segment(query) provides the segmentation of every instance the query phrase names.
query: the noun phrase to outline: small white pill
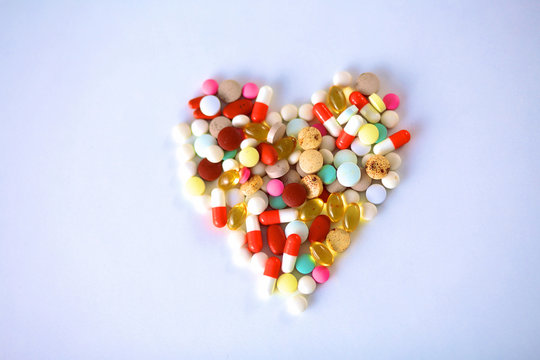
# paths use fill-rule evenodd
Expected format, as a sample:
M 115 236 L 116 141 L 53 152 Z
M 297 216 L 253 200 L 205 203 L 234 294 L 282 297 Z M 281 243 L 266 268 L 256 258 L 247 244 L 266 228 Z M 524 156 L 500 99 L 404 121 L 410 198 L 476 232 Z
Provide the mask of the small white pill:
M 250 270 L 256 274 L 260 274 L 261 275 L 264 273 L 266 262 L 268 258 L 268 255 L 263 252 L 260 252 L 253 254 L 250 260 Z
M 281 115 L 284 121 L 289 121 L 297 117 L 298 113 L 298 110 L 296 106 L 292 104 L 287 104 L 281 108 Z
M 217 114 L 220 110 L 221 109 L 221 105 L 220 101 L 216 96 L 212 95 L 207 95 L 202 98 L 200 102 L 200 109 L 203 114 L 207 116 L 213 116 Z
M 226 193 L 226 202 L 229 207 L 232 207 L 244 201 L 245 197 L 241 190 L 237 188 L 229 189 Z
M 309 121 L 313 120 L 314 116 L 313 111 L 313 105 L 311 104 L 304 104 L 300 106 L 298 112 L 299 117 L 307 121 Z
M 240 169 L 240 163 L 236 160 L 231 158 L 223 161 L 222 166 L 224 172 L 231 170 L 234 170 L 232 169 L 239 171 Z
M 326 102 L 327 94 L 327 92 L 323 90 L 318 90 L 312 94 L 311 99 L 312 104 L 314 105 L 321 102 L 324 103 Z
M 223 149 L 220 146 L 216 145 L 212 145 L 207 148 L 206 152 L 206 156 L 207 160 L 213 163 L 217 163 L 221 161 L 223 159 L 224 153 Z
M 228 233 L 227 240 L 228 245 L 233 249 L 238 249 L 242 247 L 246 242 L 246 235 L 245 231 L 241 230 L 236 230 Z
M 323 157 L 323 163 L 326 164 L 331 164 L 333 163 L 333 159 L 334 157 L 331 151 L 327 149 L 321 149 L 319 151 Z
M 247 125 L 250 121 L 250 119 L 248 116 L 241 114 L 240 115 L 236 115 L 232 120 L 232 124 L 233 126 L 238 128 L 242 128 Z
M 390 170 L 396 170 L 400 168 L 402 162 L 401 158 L 398 154 L 394 152 L 391 152 L 385 155 L 385 156 L 390 163 Z
M 266 166 L 264 163 L 260 162 L 253 166 L 255 167 L 250 168 L 251 172 L 252 175 L 256 175 L 263 176 L 266 174 Z
M 187 162 L 181 164 L 178 169 L 178 175 L 179 179 L 184 180 L 186 180 L 193 176 L 197 173 L 197 164 L 192 160 L 188 161 L 185 161 Z
M 298 163 L 300 156 L 302 153 L 302 151 L 300 150 L 296 150 L 290 155 L 289 156 L 287 160 L 288 160 L 289 164 L 293 165 L 297 163 Z
M 302 241 L 302 243 L 306 241 L 308 237 L 309 233 L 309 229 L 305 223 L 299 220 L 294 220 L 289 223 L 285 228 L 284 232 L 285 232 L 286 237 L 290 236 L 291 234 L 295 234 L 299 235 Z
M 345 87 L 351 85 L 352 81 L 352 76 L 349 72 L 345 71 L 340 71 L 336 73 L 335 73 L 333 77 L 333 84 L 337 86 Z
M 360 199 L 360 195 L 357 191 L 350 189 L 347 190 L 343 192 L 343 196 L 347 204 L 355 203 L 359 203 Z
M 208 132 L 209 128 L 209 126 L 208 121 L 201 119 L 197 119 L 196 121 L 195 119 L 191 125 L 191 132 L 192 132 L 194 136 L 200 136 Z
M 298 315 L 305 311 L 308 305 L 307 299 L 302 295 L 298 294 L 293 296 L 292 296 L 287 299 L 287 308 L 288 312 L 292 315 Z
M 362 167 L 365 168 L 367 161 L 373 156 L 375 155 L 372 153 L 370 153 L 362 157 L 361 162 Z
M 386 191 L 385 187 L 380 184 L 372 184 L 367 188 L 366 193 L 366 199 L 370 202 L 376 205 L 380 204 L 385 201 L 386 195 Z
M 371 221 L 377 214 L 377 207 L 373 204 L 369 202 L 363 202 L 361 206 L 361 216 L 362 220 L 367 221 Z
M 400 182 L 400 178 L 398 173 L 394 171 L 390 171 L 385 177 L 381 179 L 381 183 L 387 188 L 389 189 L 393 189 L 397 187 L 398 186 Z
M 398 124 L 399 120 L 399 116 L 396 111 L 391 110 L 387 110 L 382 113 L 380 122 L 389 129 L 394 127 Z
M 301 294 L 308 295 L 312 294 L 315 291 L 316 287 L 316 283 L 313 278 L 309 275 L 303 275 L 298 281 L 298 290 Z
M 247 138 L 243 140 L 240 145 L 240 148 L 243 149 L 247 147 L 251 147 L 255 148 L 257 147 L 259 143 L 256 139 L 252 138 Z
M 268 206 L 268 197 L 263 191 L 259 190 L 252 195 L 251 195 L 247 201 L 247 209 L 249 213 L 254 215 L 258 215 L 265 211 Z
M 266 118 L 265 121 L 269 127 L 271 127 L 276 124 L 279 124 L 283 122 L 283 120 L 280 114 L 280 113 L 274 111 L 269 113 Z
M 172 137 L 175 142 L 179 144 L 183 144 L 184 143 L 190 138 L 191 134 L 191 129 L 188 123 L 180 123 L 176 125 L 175 125 L 172 130 Z
M 183 162 L 189 161 L 193 159 L 195 156 L 195 151 L 193 145 L 189 144 L 183 144 L 178 147 L 176 152 L 176 156 L 178 160 L 178 161 Z
M 322 141 L 320 147 L 320 149 L 326 149 L 330 151 L 334 151 L 336 147 L 335 142 L 335 138 L 330 135 L 326 135 L 322 137 Z
M 351 149 L 355 154 L 359 156 L 363 156 L 369 153 L 371 149 L 371 145 L 366 145 L 361 142 L 357 136 L 353 141 L 351 145 Z

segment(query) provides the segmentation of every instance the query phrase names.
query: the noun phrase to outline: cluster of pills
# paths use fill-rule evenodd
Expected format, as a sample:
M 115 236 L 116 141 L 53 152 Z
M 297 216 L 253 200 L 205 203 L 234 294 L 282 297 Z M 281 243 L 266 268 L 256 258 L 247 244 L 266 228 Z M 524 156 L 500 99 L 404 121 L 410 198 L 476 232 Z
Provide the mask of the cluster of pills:
M 227 240 L 234 250 L 235 263 L 247 265 L 260 276 L 259 289 L 261 294 L 269 296 L 277 290 L 287 296 L 287 309 L 295 315 L 306 310 L 309 295 L 329 279 L 331 266 L 340 253 L 346 251 L 351 242 L 350 234 L 362 223 L 372 220 L 377 215 L 377 206 L 386 199 L 388 189 L 393 189 L 401 182 L 397 171 L 401 164 L 401 158 L 395 151 L 410 140 L 408 130 L 393 131 L 400 121 L 395 109 L 399 106 L 399 97 L 394 94 L 379 95 L 379 80 L 374 73 L 362 73 L 354 82 L 351 73 L 340 71 L 333 76 L 333 84 L 329 89 L 316 91 L 311 97 L 311 102 L 298 107 L 292 104 L 284 105 L 279 112 L 268 110 L 274 93 L 270 86 L 259 87 L 252 83 L 241 84 L 234 80 L 217 81 L 212 79 L 204 81 L 201 96 L 188 101 L 194 118 L 191 124 L 181 123 L 173 128 L 173 138 L 179 145 L 176 153 L 180 163 L 179 175 L 185 184 L 185 191 L 203 211 L 211 211 L 213 226 L 231 229 Z

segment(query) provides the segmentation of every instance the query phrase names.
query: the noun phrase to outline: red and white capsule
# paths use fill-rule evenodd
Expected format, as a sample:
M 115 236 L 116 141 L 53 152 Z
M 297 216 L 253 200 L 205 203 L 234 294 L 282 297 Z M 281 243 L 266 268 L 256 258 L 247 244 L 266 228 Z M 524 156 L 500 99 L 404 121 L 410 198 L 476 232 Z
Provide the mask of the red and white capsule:
M 290 234 L 287 238 L 282 259 L 282 264 L 281 269 L 283 273 L 291 273 L 294 269 L 297 257 L 299 253 L 301 242 L 301 237 L 297 234 Z
M 347 149 L 351 144 L 355 138 L 361 126 L 365 124 L 366 122 L 362 117 L 358 115 L 353 115 L 348 121 L 346 125 L 336 140 L 336 146 L 340 149 Z
M 264 121 L 266 117 L 268 110 L 273 94 L 273 89 L 269 86 L 266 85 L 260 88 L 252 110 L 251 116 L 251 120 L 256 123 L 260 123 Z
M 331 112 L 325 104 L 321 102 L 314 105 L 313 109 L 313 113 L 317 119 L 321 122 L 331 135 L 335 137 L 338 137 L 342 129 L 335 118 Z
M 380 121 L 380 114 L 371 104 L 367 98 L 358 91 L 355 91 L 350 94 L 349 98 L 349 102 L 358 108 L 361 115 L 368 121 L 372 123 L 376 123 Z
M 409 142 L 410 138 L 410 133 L 406 130 L 400 130 L 374 146 L 373 149 L 374 154 L 381 155 L 385 155 L 399 148 Z
M 265 295 L 269 296 L 274 292 L 276 281 L 279 275 L 280 268 L 281 266 L 281 262 L 279 258 L 275 257 L 270 257 L 266 262 L 264 271 L 262 279 L 261 289 Z
M 214 226 L 221 228 L 225 226 L 227 222 L 227 218 L 226 199 L 224 190 L 220 188 L 214 188 L 211 193 L 211 199 L 212 217 Z
M 287 223 L 297 219 L 298 214 L 298 210 L 293 208 L 287 208 L 289 209 L 273 210 L 265 211 L 259 215 L 259 220 L 261 224 L 266 225 L 270 225 L 282 223 Z
M 248 249 L 253 253 L 257 253 L 261 251 L 263 246 L 262 233 L 261 235 L 260 225 L 258 219 L 256 215 L 248 215 L 246 219 L 246 228 L 247 234 L 246 236 Z

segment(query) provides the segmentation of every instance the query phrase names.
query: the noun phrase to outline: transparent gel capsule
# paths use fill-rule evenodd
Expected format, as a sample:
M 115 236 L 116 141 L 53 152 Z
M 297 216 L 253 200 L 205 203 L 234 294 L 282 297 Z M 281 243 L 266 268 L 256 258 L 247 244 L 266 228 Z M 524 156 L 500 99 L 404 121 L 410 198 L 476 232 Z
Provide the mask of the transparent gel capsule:
M 360 207 L 355 203 L 351 203 L 346 207 L 343 221 L 343 225 L 344 229 L 348 232 L 351 232 L 355 230 L 359 224 L 360 220 Z
M 241 227 L 244 223 L 246 218 L 247 212 L 246 204 L 243 202 L 238 204 L 231 208 L 229 212 L 228 217 L 227 225 L 229 229 L 234 230 L 235 230 Z
M 334 257 L 332 253 L 327 246 L 319 242 L 313 242 L 310 246 L 310 250 L 311 254 L 317 263 L 324 266 L 331 266 L 334 261 Z
M 314 219 L 319 215 L 320 215 L 322 211 L 324 206 L 324 201 L 319 198 L 314 198 L 316 199 L 311 199 L 306 202 L 299 210 L 299 216 L 300 220 L 305 221 L 310 221 Z
M 336 86 L 332 86 L 328 92 L 327 105 L 330 110 L 337 114 L 341 113 L 347 106 L 347 100 L 343 91 L 340 87 Z
M 292 137 L 284 137 L 276 142 L 274 146 L 278 154 L 278 160 L 280 160 L 288 158 L 296 148 L 296 138 Z
M 247 137 L 253 138 L 261 142 L 266 140 L 269 131 L 269 127 L 263 123 L 248 123 L 244 128 L 244 133 L 245 133 Z
M 328 197 L 327 204 L 327 211 L 328 215 L 332 222 L 336 222 L 340 220 L 344 215 L 345 210 L 343 198 L 341 193 L 333 193 Z
M 224 190 L 228 190 L 235 187 L 239 182 L 240 176 L 239 172 L 233 169 L 222 173 L 219 178 L 218 181 L 218 186 Z

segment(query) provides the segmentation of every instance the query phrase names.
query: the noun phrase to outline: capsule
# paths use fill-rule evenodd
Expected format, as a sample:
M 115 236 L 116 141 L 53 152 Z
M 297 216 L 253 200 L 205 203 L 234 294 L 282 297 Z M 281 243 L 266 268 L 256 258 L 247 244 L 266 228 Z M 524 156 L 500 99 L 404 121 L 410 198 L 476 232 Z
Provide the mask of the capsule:
M 274 145 L 278 155 L 278 160 L 287 159 L 292 153 L 295 150 L 296 146 L 296 138 L 294 137 L 284 137 L 276 142 Z
M 316 103 L 313 108 L 313 112 L 315 116 L 325 127 L 332 136 L 338 137 L 342 129 L 340 125 L 337 122 L 337 121 L 328 108 L 324 103 Z
M 227 223 L 227 213 L 225 193 L 223 189 L 219 188 L 214 188 L 211 193 L 211 199 L 212 217 L 214 226 L 220 228 L 224 227 Z
M 376 123 L 380 121 L 380 113 L 370 104 L 368 99 L 358 91 L 354 91 L 349 98 L 351 104 L 355 105 L 359 110 L 360 114 L 368 121 L 372 123 Z
M 265 211 L 259 215 L 259 220 L 261 224 L 266 225 L 270 225 L 282 223 L 287 223 L 296 220 L 298 215 L 298 210 L 293 208 L 286 208 L 288 209 L 275 210 L 271 210 Z
M 245 133 L 247 137 L 253 138 L 260 142 L 265 141 L 267 137 L 269 131 L 269 127 L 263 123 L 248 123 L 244 128 L 244 133 Z
M 327 246 L 322 243 L 318 242 L 313 242 L 310 246 L 310 252 L 313 257 L 318 264 L 325 266 L 331 266 L 334 261 L 334 257 L 332 253 Z
M 221 174 L 218 180 L 218 187 L 224 190 L 229 190 L 233 188 L 238 185 L 240 179 L 240 175 L 238 171 L 234 169 L 233 169 L 226 171 Z
M 260 123 L 264 121 L 266 117 L 269 105 L 273 94 L 273 89 L 269 86 L 265 85 L 259 89 L 259 91 L 254 105 L 252 111 L 251 116 L 251 120 L 256 123 Z
M 314 219 L 322 212 L 324 205 L 324 201 L 319 198 L 315 198 L 307 201 L 305 203 L 299 210 L 298 216 L 300 220 L 305 221 L 310 221 Z
M 359 110 L 358 109 L 355 105 L 351 105 L 345 110 L 337 117 L 337 121 L 339 125 L 343 125 L 347 123 L 350 119 L 353 116 L 357 114 Z
M 328 197 L 327 204 L 327 212 L 329 217 L 332 222 L 337 222 L 343 217 L 344 213 L 344 205 L 343 198 L 341 193 L 333 193 Z
M 347 100 L 341 88 L 337 86 L 331 86 L 328 92 L 327 100 L 328 106 L 330 110 L 337 114 L 341 113 L 346 108 L 347 104 Z
M 331 221 L 329 217 L 325 215 L 318 215 L 313 221 L 311 225 L 309 230 L 308 239 L 310 243 L 317 242 L 324 242 L 329 231 L 331 225 Z
M 246 219 L 247 242 L 248 248 L 252 253 L 256 253 L 261 251 L 263 246 L 263 242 L 259 223 L 258 219 L 256 215 L 249 215 Z
M 262 288 L 265 294 L 269 296 L 273 293 L 275 287 L 276 281 L 279 275 L 281 264 L 280 258 L 275 257 L 270 257 L 266 262 L 262 280 Z
M 343 221 L 343 225 L 344 229 L 348 232 L 351 232 L 355 230 L 359 224 L 360 220 L 360 207 L 355 203 L 350 203 L 345 210 L 345 212 Z
M 297 234 L 290 234 L 287 238 L 284 249 L 282 260 L 282 264 L 281 269 L 283 273 L 291 273 L 294 269 L 297 257 L 298 256 L 301 243 L 301 237 Z
M 351 144 L 354 140 L 361 126 L 366 123 L 362 117 L 358 115 L 354 115 L 347 123 L 336 140 L 336 146 L 340 149 L 347 149 Z
M 385 155 L 399 148 L 409 142 L 410 138 L 410 133 L 406 130 L 400 130 L 386 139 L 376 144 L 373 148 L 374 154 L 381 155 Z
M 241 227 L 244 222 L 246 218 L 247 212 L 246 204 L 243 202 L 238 204 L 231 208 L 230 212 L 229 210 L 227 225 L 229 229 L 234 230 L 235 230 Z

